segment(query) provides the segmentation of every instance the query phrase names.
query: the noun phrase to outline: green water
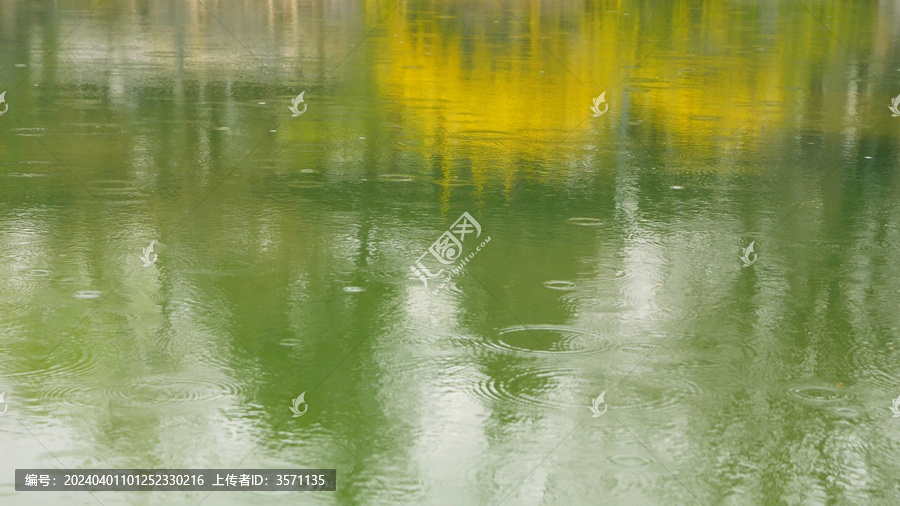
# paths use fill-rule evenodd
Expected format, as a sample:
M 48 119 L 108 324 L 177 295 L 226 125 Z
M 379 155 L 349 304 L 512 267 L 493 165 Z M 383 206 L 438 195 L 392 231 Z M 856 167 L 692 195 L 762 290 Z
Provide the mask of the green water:
M 268 0 L 212 2 L 0 1 L 0 88 L 9 109 L 0 119 L 0 385 L 7 409 L 0 417 L 0 504 L 432 504 L 436 505 L 703 504 L 897 504 L 900 500 L 900 418 L 892 417 L 891 400 L 900 396 L 900 181 L 897 162 L 900 122 L 888 109 L 900 89 L 900 9 L 894 2 L 473 2 Z M 60 468 L 336 468 L 336 492 L 15 492 L 13 469 Z M 448 255 L 461 258 L 445 266 L 427 251 L 466 211 L 477 224 Z M 421 282 L 411 268 L 424 253 L 423 266 L 443 276 Z M 292 400 L 304 392 L 308 411 L 292 417 Z M 607 112 L 595 118 L 589 107 L 603 91 Z M 306 111 L 293 118 L 289 106 L 302 91 Z M 439 287 L 447 272 L 472 254 L 462 271 Z

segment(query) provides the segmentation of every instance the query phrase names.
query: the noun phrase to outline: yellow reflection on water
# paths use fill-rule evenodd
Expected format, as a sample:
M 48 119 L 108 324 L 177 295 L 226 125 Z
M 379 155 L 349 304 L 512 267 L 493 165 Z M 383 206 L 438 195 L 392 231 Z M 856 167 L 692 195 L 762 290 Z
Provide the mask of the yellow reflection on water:
M 840 132 L 844 127 L 853 84 L 855 60 L 848 51 L 865 52 L 880 72 L 889 46 L 875 43 L 884 35 L 862 33 L 850 22 L 850 7 L 832 1 L 815 7 L 820 23 L 800 6 L 775 3 L 737 5 L 723 2 L 677 2 L 655 4 L 607 1 L 588 6 L 529 1 L 510 4 L 510 12 L 497 5 L 455 4 L 428 11 L 407 9 L 385 20 L 384 36 L 377 39 L 377 62 L 373 67 L 379 89 L 403 121 L 400 143 L 429 152 L 439 151 L 477 158 L 541 157 L 552 154 L 561 142 L 614 142 L 625 134 L 651 137 L 676 149 L 688 150 L 694 159 L 743 156 L 759 150 L 763 138 L 798 127 L 798 121 L 823 132 Z M 594 119 L 589 106 L 605 90 L 609 113 Z M 874 12 L 854 13 L 857 19 L 872 19 Z M 733 170 L 721 164 L 712 170 Z

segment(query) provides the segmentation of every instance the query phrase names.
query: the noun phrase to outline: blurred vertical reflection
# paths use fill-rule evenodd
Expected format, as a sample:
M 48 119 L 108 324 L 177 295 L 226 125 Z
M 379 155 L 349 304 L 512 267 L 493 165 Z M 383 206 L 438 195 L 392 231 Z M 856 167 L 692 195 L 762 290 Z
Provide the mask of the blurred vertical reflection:
M 11 109 L 0 120 L 0 363 L 0 390 L 11 407 L 0 420 L 1 476 L 29 467 L 335 467 L 340 478 L 337 493 L 303 496 L 313 503 L 497 504 L 675 503 L 868 503 L 897 494 L 897 440 L 888 409 L 900 381 L 896 277 L 900 235 L 895 125 L 887 109 L 900 63 L 894 45 L 900 20 L 898 4 L 603 1 L 573 4 L 549 2 L 285 1 L 175 3 L 152 0 L 107 3 L 0 0 L 0 83 Z M 450 286 L 433 295 L 408 268 L 465 210 L 475 217 L 492 240 Z M 289 503 L 292 495 L 217 493 L 216 503 Z M 759 262 L 742 269 L 739 251 L 755 240 Z M 610 413 L 591 419 L 588 405 L 604 391 Z M 143 268 L 139 252 L 155 239 L 159 261 Z M 307 415 L 291 418 L 290 401 L 306 391 Z M 309 111 L 293 119 L 287 106 L 302 91 Z M 610 110 L 596 119 L 588 107 L 604 91 Z M 24 501 L 11 482 L 0 477 L 0 497 Z M 81 497 L 55 492 L 51 502 Z

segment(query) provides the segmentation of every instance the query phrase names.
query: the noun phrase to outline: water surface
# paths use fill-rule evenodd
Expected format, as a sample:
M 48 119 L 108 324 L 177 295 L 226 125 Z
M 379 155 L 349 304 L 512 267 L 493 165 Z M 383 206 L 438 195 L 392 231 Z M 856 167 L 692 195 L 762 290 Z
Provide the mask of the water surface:
M 899 119 L 888 111 L 899 70 L 900 9 L 892 3 L 603 1 L 590 3 L 365 1 L 173 2 L 28 2 L 0 1 L 0 87 L 10 108 L 0 121 L 0 379 L 8 410 L 0 418 L 0 501 L 4 504 L 510 504 L 895 504 L 900 496 L 900 420 L 891 417 L 891 399 L 900 396 L 900 182 L 897 161 Z M 14 468 L 336 468 L 339 489 L 332 493 L 16 493 Z M 491 237 L 450 284 L 424 283 L 409 269 L 465 211 L 479 223 L 482 235 L 464 238 L 465 255 Z M 305 391 L 306 415 L 292 418 L 290 401 Z M 604 91 L 608 111 L 595 118 L 588 107 Z M 308 110 L 294 118 L 288 106 L 301 91 Z M 604 391 L 607 412 L 594 418 L 590 403 Z M 140 256 L 153 240 L 156 260 L 146 267 Z M 741 252 L 753 241 L 755 262 L 745 267 Z

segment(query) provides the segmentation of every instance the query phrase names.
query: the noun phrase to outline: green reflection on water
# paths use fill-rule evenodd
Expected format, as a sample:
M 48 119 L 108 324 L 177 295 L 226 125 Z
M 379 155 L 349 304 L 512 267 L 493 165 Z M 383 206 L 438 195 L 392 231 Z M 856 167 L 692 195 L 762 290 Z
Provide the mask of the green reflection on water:
M 889 408 L 900 387 L 900 302 L 895 284 L 900 237 L 895 121 L 890 116 L 898 15 L 885 5 L 651 2 L 465 4 L 279 1 L 209 6 L 152 1 L 107 4 L 14 2 L 0 12 L 5 50 L 0 55 L 0 89 L 10 106 L 0 120 L 0 388 L 10 409 L 2 417 L 2 501 L 28 505 L 34 496 L 13 491 L 13 468 L 270 467 L 337 468 L 338 492 L 301 496 L 310 503 L 538 504 L 651 503 L 877 503 L 897 496 L 899 430 Z M 465 210 L 491 239 L 452 284 L 432 294 L 409 268 Z M 208 504 L 295 503 L 295 495 L 218 492 Z M 163 496 L 117 493 L 128 504 L 160 502 Z M 172 493 L 164 500 L 197 504 L 207 493 Z M 292 418 L 291 400 L 306 391 L 307 414 Z M 144 268 L 140 252 L 154 239 L 158 262 Z M 609 111 L 596 119 L 588 107 L 604 91 Z M 591 418 L 591 401 L 604 391 L 609 411 Z M 742 268 L 741 251 L 753 240 L 759 261 Z M 293 119 L 288 106 L 301 91 L 309 109 Z M 51 502 L 83 498 L 83 494 L 45 493 Z

